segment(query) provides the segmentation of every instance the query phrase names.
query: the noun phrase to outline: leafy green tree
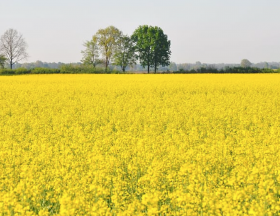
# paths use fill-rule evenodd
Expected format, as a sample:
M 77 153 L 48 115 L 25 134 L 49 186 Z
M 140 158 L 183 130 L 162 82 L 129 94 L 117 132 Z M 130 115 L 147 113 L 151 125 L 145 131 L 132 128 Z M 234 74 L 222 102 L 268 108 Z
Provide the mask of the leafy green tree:
M 27 58 L 28 56 L 27 52 L 26 51 L 27 45 L 22 35 L 15 30 L 13 29 L 9 29 L 1 36 L 0 41 L 0 54 L 4 55 L 7 59 L 9 62 L 11 70 L 13 66 L 16 62 L 17 62 Z
M 114 64 L 119 66 L 121 67 L 123 72 L 125 72 L 127 66 L 132 66 L 136 64 L 136 59 L 134 43 L 133 42 L 129 36 L 125 36 L 121 35 L 119 39 L 114 56 Z
M 154 39 L 152 49 L 153 47 L 153 62 L 154 72 L 156 73 L 157 70 L 159 65 L 163 66 L 168 66 L 170 63 L 170 58 L 171 52 L 170 47 L 171 43 L 169 39 L 168 41 L 168 36 L 165 34 L 164 33 L 162 29 L 158 27 L 154 27 Z
M 4 55 L 0 55 L 0 65 L 3 69 L 5 64 L 5 63 L 7 59 Z
M 153 66 L 155 74 L 159 65 L 166 66 L 170 65 L 170 54 L 171 56 L 170 46 L 171 42 L 160 27 L 155 27 L 144 25 L 139 27 L 133 32 L 132 38 L 136 45 L 135 45 L 139 60 L 141 65 L 148 68 L 148 73 L 150 72 L 150 68 Z
M 142 67 L 146 67 L 146 65 L 148 69 L 148 73 L 150 72 L 150 68 L 152 64 L 153 61 L 152 56 L 153 58 L 152 49 L 152 43 L 153 33 L 152 28 L 146 25 L 142 25 L 144 26 L 139 26 L 134 32 L 132 36 L 132 39 L 135 43 L 136 52 L 137 52 L 140 63 Z
M 82 63 L 86 65 L 91 65 L 95 68 L 98 63 L 99 65 L 100 61 L 98 58 L 99 58 L 99 54 L 98 47 L 97 38 L 94 36 L 91 41 L 86 41 L 84 44 L 85 48 L 86 49 L 80 52 L 83 54 Z
M 94 37 L 96 37 L 97 42 L 101 52 L 104 58 L 105 66 L 105 70 L 107 71 L 108 66 L 115 52 L 119 39 L 121 35 L 122 34 L 120 30 L 113 26 L 110 26 L 104 29 L 99 29 Z
M 248 59 L 243 59 L 241 62 L 241 67 L 246 68 L 250 67 L 252 64 Z

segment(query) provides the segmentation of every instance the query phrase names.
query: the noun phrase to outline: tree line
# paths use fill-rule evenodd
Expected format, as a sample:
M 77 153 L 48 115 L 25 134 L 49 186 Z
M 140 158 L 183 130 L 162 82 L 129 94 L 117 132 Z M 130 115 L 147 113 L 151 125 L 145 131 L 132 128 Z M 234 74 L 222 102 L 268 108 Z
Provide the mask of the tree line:
M 238 66 L 240 67 L 226 67 L 222 69 L 219 69 L 211 67 L 202 67 L 198 69 L 192 69 L 188 70 L 180 69 L 178 71 L 174 71 L 171 73 L 180 74 L 193 74 L 214 73 L 214 74 L 217 73 L 221 74 L 222 73 L 239 73 L 246 74 L 251 73 L 249 74 L 256 73 L 280 73 L 280 69 L 261 68 L 251 67 L 244 67 Z
M 75 65 L 71 64 L 67 64 L 60 66 L 60 68 L 28 68 L 4 69 L 0 69 L 0 75 L 8 75 L 31 74 L 107 74 L 113 74 L 130 73 L 134 72 L 123 72 L 119 70 L 110 70 L 106 72 L 105 69 L 95 69 L 91 66 L 89 66 L 78 64 Z M 218 73 L 242 73 L 246 74 L 251 73 L 280 73 L 280 69 L 259 68 L 247 67 L 248 68 L 240 67 L 230 67 L 222 69 L 211 68 L 211 67 L 207 68 L 201 67 L 203 68 L 197 69 L 186 70 L 180 69 L 177 71 L 162 71 L 159 73 L 163 73 L 186 74 L 194 74 L 213 73 L 211 74 Z
M 197 70 L 201 68 L 214 68 L 220 70 L 224 70 L 227 68 L 241 67 L 241 64 L 237 64 L 217 63 L 213 64 L 197 62 L 195 63 L 181 63 L 179 64 L 174 62 L 170 62 L 170 65 L 166 66 L 159 66 L 158 71 L 161 72 L 170 72 L 182 70 L 184 71 Z M 13 67 L 14 69 L 21 68 L 31 69 L 36 68 L 48 68 L 59 69 L 65 65 L 70 65 L 75 67 L 79 66 L 84 67 L 90 67 L 89 65 L 85 65 L 80 62 L 65 63 L 59 62 L 43 62 L 39 60 L 35 62 L 21 63 L 15 63 Z M 252 63 L 250 67 L 262 69 L 280 69 L 280 62 L 260 62 L 258 63 Z M 133 72 L 142 72 L 147 71 L 147 68 L 143 68 L 139 63 L 135 64 L 135 65 L 126 67 L 126 71 Z M 117 70 L 121 71 L 121 68 L 122 67 L 110 64 L 109 67 L 109 71 Z M 96 65 L 96 71 L 104 71 L 103 62 L 99 62 L 101 63 Z M 6 66 L 7 68 L 7 63 Z
M 13 70 L 2 70 L 0 74 L 15 74 L 38 73 L 108 73 L 109 66 L 111 71 L 115 70 L 120 70 L 124 72 L 128 69 L 131 71 L 140 71 L 147 70 L 149 74 L 152 67 L 155 73 L 159 70 L 164 72 L 185 73 L 260 73 L 275 72 L 279 71 L 280 63 L 274 62 L 269 63 L 264 62 L 253 64 L 247 59 L 243 59 L 240 64 L 206 64 L 198 61 L 194 64 L 177 64 L 170 61 L 170 41 L 162 29 L 156 26 L 143 25 L 138 27 L 131 36 L 125 35 L 120 30 L 113 26 L 98 30 L 91 39 L 83 44 L 85 49 L 81 51 L 82 55 L 81 63 L 73 63 L 69 65 L 62 63 L 44 63 L 40 61 L 22 64 L 18 62 L 29 57 L 26 51 L 27 45 L 22 35 L 12 28 L 8 30 L 0 37 L 0 68 L 4 68 L 7 63 L 11 69 L 21 67 L 27 68 L 28 70 L 21 69 Z M 32 70 L 35 68 L 52 68 L 57 70 Z M 96 67 L 104 64 L 104 69 Z
M 84 42 L 85 50 L 82 51 L 83 57 L 82 62 L 86 65 L 91 65 L 95 68 L 99 64 L 103 62 L 105 66 L 105 71 L 107 71 L 109 64 L 120 66 L 124 73 L 126 69 L 129 66 L 135 65 L 138 60 L 142 67 L 147 67 L 148 74 L 153 67 L 155 74 L 159 66 L 166 66 L 170 64 L 170 57 L 171 53 L 170 48 L 171 43 L 167 36 L 160 27 L 144 25 L 138 27 L 131 36 L 125 35 L 118 29 L 114 26 L 110 26 L 104 29 L 99 29 L 91 40 Z
M 98 30 L 92 38 L 84 43 L 85 48 L 82 52 L 83 57 L 81 62 L 85 65 L 89 65 L 94 68 L 99 64 L 104 64 L 107 73 L 109 64 L 118 65 L 124 73 L 128 66 L 135 65 L 138 60 L 142 67 L 147 67 L 148 73 L 150 72 L 150 68 L 154 68 L 154 72 L 156 73 L 159 66 L 169 65 L 171 53 L 170 48 L 171 43 L 167 36 L 160 27 L 155 26 L 142 25 L 137 28 L 131 36 L 125 35 L 120 30 L 113 26 Z M 3 69 L 5 62 L 9 62 L 10 69 L 13 69 L 14 64 L 28 57 L 26 50 L 27 45 L 22 35 L 13 29 L 9 29 L 0 37 L 0 65 Z

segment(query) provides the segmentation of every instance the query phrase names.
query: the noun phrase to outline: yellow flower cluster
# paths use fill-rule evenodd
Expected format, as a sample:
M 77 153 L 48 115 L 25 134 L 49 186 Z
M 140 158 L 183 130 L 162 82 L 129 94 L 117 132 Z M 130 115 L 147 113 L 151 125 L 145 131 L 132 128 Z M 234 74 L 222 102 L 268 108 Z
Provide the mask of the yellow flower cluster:
M 0 215 L 280 215 L 280 78 L 279 74 L 255 75 L 208 75 L 32 75 L 5 77 L 0 78 Z

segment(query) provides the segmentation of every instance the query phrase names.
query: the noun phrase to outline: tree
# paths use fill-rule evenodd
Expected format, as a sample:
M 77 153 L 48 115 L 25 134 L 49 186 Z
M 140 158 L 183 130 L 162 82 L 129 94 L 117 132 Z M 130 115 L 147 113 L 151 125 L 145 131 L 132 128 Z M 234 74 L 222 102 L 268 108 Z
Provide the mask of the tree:
M 108 67 L 108 66 L 114 53 L 118 42 L 121 35 L 121 31 L 117 29 L 117 28 L 113 26 L 110 26 L 104 29 L 99 29 L 94 37 L 96 37 L 96 39 L 102 54 L 104 58 L 106 72 Z
M 241 62 L 241 67 L 247 68 L 251 66 L 252 64 L 249 60 L 245 59 L 244 58 Z
M 98 59 L 99 55 L 97 40 L 98 39 L 94 36 L 91 41 L 87 41 L 84 43 L 85 49 L 85 50 L 81 52 L 83 55 L 83 59 L 80 61 L 86 65 L 91 65 L 95 68 L 98 63 L 100 63 L 100 60 Z
M 154 72 L 156 73 L 158 66 L 160 65 L 164 67 L 164 66 L 168 66 L 170 63 L 170 54 L 171 56 L 170 45 L 171 43 L 166 34 L 165 35 L 162 29 L 158 27 L 154 27 L 154 39 L 152 48 L 153 54 L 153 62 Z
M 265 69 L 269 68 L 269 64 L 266 62 L 264 62 L 264 68 L 267 68 Z
M 170 48 L 170 41 L 161 28 L 144 25 L 143 26 L 139 26 L 134 32 L 132 36 L 132 38 L 136 45 L 136 49 L 140 63 L 143 67 L 147 66 L 148 70 L 148 74 L 150 71 L 150 67 L 154 67 L 155 74 L 159 65 L 166 66 L 170 65 L 170 57 L 171 53 Z
M 175 62 L 171 62 L 169 66 L 169 70 L 172 71 L 177 71 L 178 70 L 177 66 Z
M 146 65 L 148 69 L 148 73 L 150 72 L 150 68 L 152 64 L 153 61 L 152 56 L 153 58 L 152 51 L 152 43 L 153 33 L 152 28 L 146 25 L 142 25 L 144 26 L 139 26 L 134 32 L 132 36 L 133 41 L 135 42 L 135 46 L 138 56 L 140 63 L 142 67 L 146 67 Z
M 3 69 L 5 64 L 5 63 L 7 59 L 4 55 L 0 55 L 0 65 Z
M 198 70 L 202 68 L 202 63 L 199 61 L 197 61 L 193 67 L 192 69 Z
M 12 29 L 8 29 L 1 37 L 0 42 L 0 54 L 2 54 L 6 57 L 9 62 L 10 67 L 12 70 L 13 65 L 17 62 L 27 58 L 28 56 L 26 52 L 27 45 L 22 35 L 23 34 L 18 33 L 17 30 Z
M 136 59 L 135 50 L 133 42 L 129 36 L 125 36 L 121 35 L 119 39 L 114 56 L 114 64 L 120 66 L 121 68 L 124 73 L 127 66 L 132 66 L 136 64 Z
M 45 67 L 43 62 L 38 60 L 34 63 L 34 68 L 44 68 Z

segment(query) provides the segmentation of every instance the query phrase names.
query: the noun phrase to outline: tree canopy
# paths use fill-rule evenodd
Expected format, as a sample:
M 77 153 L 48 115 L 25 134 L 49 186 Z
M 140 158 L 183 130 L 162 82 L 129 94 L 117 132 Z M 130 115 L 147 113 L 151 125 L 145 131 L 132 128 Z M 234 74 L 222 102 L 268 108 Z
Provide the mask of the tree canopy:
M 99 56 L 99 50 L 97 42 L 97 38 L 95 37 L 93 37 L 92 40 L 88 41 L 87 40 L 84 44 L 85 48 L 86 49 L 81 52 L 83 54 L 82 63 L 86 65 L 91 65 L 95 68 L 98 63 L 100 63 Z
M 148 73 L 150 72 L 150 68 L 154 68 L 155 74 L 160 66 L 164 67 L 170 65 L 170 57 L 171 53 L 170 48 L 170 41 L 162 29 L 156 26 L 156 27 L 144 25 L 138 27 L 134 32 L 132 36 L 123 35 L 121 31 L 114 26 L 110 26 L 104 29 L 99 29 L 93 37 L 92 41 L 87 41 L 84 45 L 86 49 L 82 51 L 83 56 L 82 63 L 95 66 L 102 61 L 98 58 L 101 53 L 102 57 L 102 60 L 105 64 L 105 70 L 107 71 L 109 64 L 120 66 L 122 71 L 126 70 L 127 66 L 132 66 L 139 62 L 143 68 L 148 67 Z
M 114 56 L 114 64 L 120 66 L 123 72 L 125 72 L 127 66 L 136 64 L 136 60 L 135 49 L 133 42 L 129 36 L 127 36 L 121 35 L 119 39 Z
M 113 55 L 114 55 L 116 48 L 118 42 L 121 35 L 122 34 L 120 30 L 113 26 L 110 26 L 104 29 L 99 29 L 95 35 L 98 45 L 100 48 L 100 50 L 104 58 L 105 65 L 106 71 Z
M 159 65 L 166 66 L 170 65 L 170 58 L 171 52 L 170 47 L 171 43 L 167 36 L 160 27 L 154 26 L 156 27 L 145 25 L 139 27 L 133 32 L 132 38 L 135 43 L 135 49 L 138 55 L 139 60 L 141 65 L 148 68 L 148 73 L 150 72 L 150 68 L 153 67 L 156 74 Z
M 243 59 L 241 62 L 241 67 L 242 67 L 246 68 L 251 66 L 253 64 L 247 59 Z

